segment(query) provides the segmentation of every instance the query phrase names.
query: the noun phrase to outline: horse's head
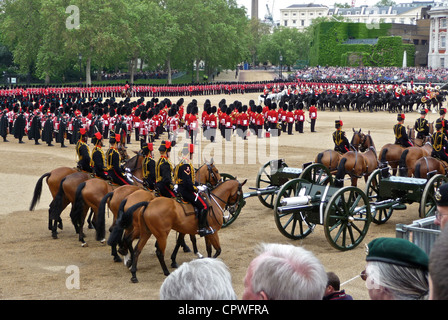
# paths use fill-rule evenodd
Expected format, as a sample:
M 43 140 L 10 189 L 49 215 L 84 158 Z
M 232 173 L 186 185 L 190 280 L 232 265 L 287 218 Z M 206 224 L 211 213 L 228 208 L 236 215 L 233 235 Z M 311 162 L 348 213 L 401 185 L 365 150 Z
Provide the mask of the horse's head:
M 207 184 L 213 187 L 217 185 L 222 179 L 220 174 L 219 171 L 214 164 L 213 157 L 210 162 L 206 161 L 205 162 L 197 171 L 196 178 L 197 176 L 197 181 L 202 184 Z
M 239 203 L 240 197 L 241 197 L 243 193 L 242 188 L 247 181 L 247 179 L 242 183 L 241 183 L 237 180 L 228 180 L 230 181 L 234 182 L 233 183 L 230 190 L 230 194 L 226 205 L 229 206 L 233 206 Z
M 354 133 L 351 141 L 351 145 L 358 151 L 359 151 L 362 144 L 365 139 L 365 135 L 361 132 L 361 129 L 358 130 L 360 131 L 357 131 L 353 128 L 352 128 Z

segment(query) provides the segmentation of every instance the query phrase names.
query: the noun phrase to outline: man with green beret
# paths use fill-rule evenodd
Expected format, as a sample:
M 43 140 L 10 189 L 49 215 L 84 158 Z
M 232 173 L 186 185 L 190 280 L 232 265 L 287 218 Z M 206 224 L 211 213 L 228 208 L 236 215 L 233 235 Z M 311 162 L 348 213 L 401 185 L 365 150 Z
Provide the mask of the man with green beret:
M 369 243 L 367 247 L 366 269 L 361 276 L 366 282 L 371 300 L 423 300 L 427 299 L 429 291 L 428 276 L 428 256 L 423 250 L 413 243 L 407 240 L 399 238 L 377 238 Z
M 440 226 L 441 229 L 444 229 L 445 226 L 448 221 L 448 183 L 446 183 L 441 186 L 440 186 L 436 192 L 435 196 L 436 202 L 437 207 L 435 224 Z

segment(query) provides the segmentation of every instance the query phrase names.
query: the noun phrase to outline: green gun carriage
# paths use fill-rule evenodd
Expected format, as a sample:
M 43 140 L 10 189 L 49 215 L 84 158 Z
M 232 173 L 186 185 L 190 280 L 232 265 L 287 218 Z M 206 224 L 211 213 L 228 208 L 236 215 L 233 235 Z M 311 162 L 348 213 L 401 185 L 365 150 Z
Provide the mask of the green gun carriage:
M 419 203 L 419 217 L 424 218 L 435 215 L 436 207 L 435 193 L 440 186 L 448 181 L 448 178 L 444 175 L 434 173 L 429 173 L 426 179 L 396 176 L 391 176 L 389 167 L 385 167 L 374 171 L 369 177 L 366 184 L 365 193 L 368 197 L 372 208 L 372 221 L 377 224 L 382 224 L 389 220 L 394 210 L 406 210 L 408 204 Z
M 322 179 L 312 181 L 300 178 L 292 180 L 284 184 L 278 192 L 274 208 L 274 218 L 279 231 L 288 238 L 296 240 L 303 239 L 312 233 L 316 225 L 323 225 L 326 238 L 333 247 L 342 251 L 351 250 L 360 244 L 366 236 L 372 218 L 369 200 L 365 193 L 361 189 L 352 186 L 340 188 L 333 185 L 333 180 L 327 168 L 313 164 L 312 169 Z
M 309 163 L 303 164 L 302 168 L 294 168 L 287 165 L 284 159 L 267 161 L 260 169 L 257 175 L 255 187 L 251 187 L 248 189 L 253 191 L 242 194 L 239 202 L 233 207 L 227 210 L 228 214 L 222 226 L 226 227 L 235 221 L 242 209 L 246 203 L 246 199 L 253 197 L 257 197 L 261 203 L 267 208 L 274 209 L 275 204 L 278 192 L 284 184 L 291 180 L 299 178 L 318 183 L 323 183 L 329 179 L 333 178 L 324 171 L 326 168 L 320 164 L 313 164 Z M 225 180 L 234 178 L 231 174 L 221 173 L 221 177 Z

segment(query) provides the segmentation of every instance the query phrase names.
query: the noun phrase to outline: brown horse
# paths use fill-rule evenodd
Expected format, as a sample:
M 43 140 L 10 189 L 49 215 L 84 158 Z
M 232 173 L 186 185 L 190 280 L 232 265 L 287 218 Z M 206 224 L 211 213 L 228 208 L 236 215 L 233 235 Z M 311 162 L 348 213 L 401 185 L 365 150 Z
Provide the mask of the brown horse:
M 330 170 L 330 172 L 335 173 L 337 172 L 338 165 L 343 155 L 335 150 L 329 149 L 319 153 L 316 157 L 314 162 L 322 164 Z M 352 129 L 354 133 L 350 144 L 357 150 L 358 150 L 358 145 L 356 141 L 357 134 L 361 132 L 361 128 L 358 132 L 353 127 Z
M 76 231 L 79 235 L 79 240 L 84 248 L 87 244 L 84 239 L 83 226 L 89 207 L 93 211 L 94 217 L 93 223 L 97 232 L 97 241 L 105 242 L 105 216 L 104 211 L 100 214 L 98 214 L 101 201 L 105 195 L 118 189 L 120 186 L 99 178 L 94 178 L 83 182 L 77 187 L 70 215 L 71 219 Z M 140 152 L 126 163 L 126 167 L 130 168 L 136 186 L 138 186 L 142 180 L 142 164 L 144 156 Z M 128 195 L 138 189 L 135 188 L 126 188 Z
M 415 129 L 411 127 L 408 126 L 408 133 L 407 133 L 410 140 L 415 147 L 423 147 L 428 140 L 428 138 L 421 139 L 415 137 Z M 431 131 L 431 128 L 434 128 L 431 125 L 430 130 Z M 430 132 L 430 135 L 432 135 L 432 133 L 434 132 Z
M 112 192 L 108 193 L 101 201 L 99 208 L 99 214 L 103 214 L 107 203 L 114 216 L 114 220 L 110 230 L 115 226 L 115 222 L 120 212 L 128 210 L 134 204 L 144 201 L 148 202 L 155 198 L 155 194 L 152 192 L 144 190 L 138 190 L 128 195 L 124 196 L 119 193 L 120 189 L 127 187 L 123 186 Z M 212 159 L 210 162 L 206 162 L 196 170 L 195 179 L 198 184 L 202 185 L 206 185 L 213 189 L 221 180 L 221 176 Z M 131 242 L 139 237 L 137 224 L 137 227 L 131 225 L 128 229 L 125 230 L 125 237 L 130 237 L 132 238 Z M 182 246 L 185 252 L 191 252 L 184 240 L 184 235 L 179 236 L 178 246 Z M 117 253 L 116 246 L 112 246 L 112 254 L 115 262 L 121 262 L 121 259 Z M 195 237 L 191 236 L 190 238 L 193 244 L 194 253 L 198 254 Z M 127 246 L 120 248 L 119 252 L 123 255 L 127 254 Z M 137 210 L 133 215 L 138 215 L 141 210 Z
M 414 173 L 414 177 L 427 179 L 429 173 L 434 172 L 438 174 L 447 175 L 448 173 L 448 164 L 441 160 L 430 156 L 426 156 L 421 158 L 415 162 Z
M 344 154 L 341 158 L 335 178 L 335 187 L 343 187 L 344 183 L 344 178 L 347 173 L 351 177 L 351 186 L 357 186 L 358 179 L 364 177 L 365 181 L 367 181 L 368 177 L 374 170 L 378 168 L 378 160 L 375 146 L 369 131 L 368 134 L 364 134 L 359 130 L 356 134 L 357 138 L 352 140 L 355 144 L 358 140 L 359 151 L 351 151 Z
M 109 238 L 112 242 L 121 236 L 120 227 L 124 229 L 131 223 L 134 216 L 133 212 L 137 209 L 143 206 L 144 210 L 139 216 L 139 227 L 140 237 L 134 249 L 134 256 L 131 269 L 132 276 L 131 282 L 138 282 L 136 275 L 138 258 L 148 240 L 153 233 L 156 238 L 156 253 L 163 271 L 165 275 L 170 275 L 164 260 L 164 254 L 168 235 L 172 229 L 182 234 L 197 234 L 198 230 L 197 220 L 194 214 L 190 215 L 186 215 L 183 207 L 175 199 L 169 198 L 159 197 L 149 202 L 139 203 L 133 206 L 121 216 L 117 219 L 117 224 L 120 228 L 115 228 Z M 226 207 L 233 205 L 238 202 L 242 193 L 242 187 L 247 180 L 241 183 L 236 180 L 228 180 L 221 183 L 206 195 L 209 203 L 208 222 L 209 226 L 215 230 L 214 234 L 206 235 L 207 243 L 207 253 L 210 258 L 212 253 L 211 245 L 215 248 L 216 252 L 214 258 L 218 257 L 221 251 L 218 232 L 221 228 L 223 221 L 223 213 Z
M 35 187 L 32 200 L 30 206 L 29 210 L 32 211 L 34 210 L 41 197 L 43 181 L 46 177 L 46 182 L 48 186 L 53 199 L 52 203 L 50 203 L 50 208 L 59 190 L 61 182 L 64 178 L 73 173 L 78 172 L 77 168 L 64 167 L 60 167 L 42 175 L 38 180 Z M 49 222 L 48 226 L 49 230 L 53 230 L 53 221 L 50 217 L 50 211 L 49 213 Z M 55 224 L 58 223 L 58 227 L 62 229 L 62 222 L 60 218 Z
M 421 147 L 410 147 L 405 149 L 402 154 L 400 158 L 399 165 L 399 176 L 412 177 L 414 173 L 414 170 L 416 161 L 423 157 L 431 156 L 432 148 L 431 143 L 427 142 Z
M 406 148 L 400 145 L 396 144 L 385 144 L 381 149 L 379 154 L 379 158 L 380 166 L 381 168 L 389 166 L 392 168 L 392 175 L 396 175 L 400 159 L 403 152 Z

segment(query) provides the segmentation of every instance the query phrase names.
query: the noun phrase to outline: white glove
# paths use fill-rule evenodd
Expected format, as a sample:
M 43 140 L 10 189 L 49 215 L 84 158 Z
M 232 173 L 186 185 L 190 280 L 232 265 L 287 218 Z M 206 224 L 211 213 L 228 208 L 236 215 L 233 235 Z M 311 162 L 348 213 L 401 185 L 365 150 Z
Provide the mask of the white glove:
M 197 187 L 198 191 L 200 192 L 204 192 L 208 189 L 207 188 L 205 185 L 201 185 Z
M 174 192 L 178 193 L 177 192 L 178 190 L 178 186 L 176 183 L 174 186 Z

